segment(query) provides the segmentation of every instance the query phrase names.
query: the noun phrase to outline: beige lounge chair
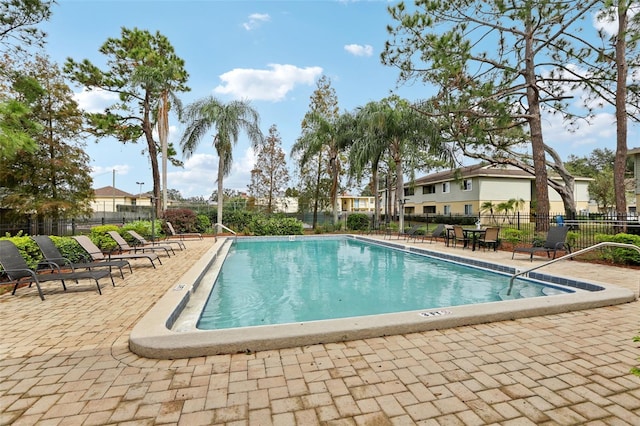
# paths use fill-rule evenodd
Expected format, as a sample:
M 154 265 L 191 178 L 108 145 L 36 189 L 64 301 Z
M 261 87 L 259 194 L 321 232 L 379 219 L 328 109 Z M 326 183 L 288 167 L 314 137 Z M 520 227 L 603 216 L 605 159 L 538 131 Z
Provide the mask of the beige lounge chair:
M 186 233 L 177 233 L 174 228 L 171 222 L 167 221 L 166 220 L 166 224 L 169 231 L 171 235 L 168 235 L 167 238 L 178 238 L 182 240 L 186 238 L 197 238 L 202 240 L 203 238 L 201 233 L 194 232 Z
M 156 268 L 155 261 L 157 260 L 159 264 L 162 264 L 161 260 L 156 253 L 134 253 L 108 254 L 106 257 L 99 247 L 94 244 L 89 237 L 82 235 L 84 236 L 75 236 L 73 237 L 91 257 L 93 261 L 114 260 L 124 260 L 147 259 L 150 261 L 153 268 Z
M 164 241 L 161 243 L 154 241 L 149 241 L 135 231 L 129 230 L 126 232 L 133 237 L 135 241 L 134 243 L 134 247 L 140 247 L 161 250 L 171 251 L 172 254 L 175 254 L 174 248 L 169 244 L 178 244 L 178 249 L 183 250 L 184 243 L 177 241 Z
M 144 253 L 157 252 L 158 250 L 151 247 L 142 247 L 130 246 L 128 242 L 116 231 L 108 231 L 109 236 L 116 242 L 121 253 L 137 253 L 139 252 Z M 169 251 L 164 246 L 160 251 L 164 251 L 167 256 L 170 257 Z

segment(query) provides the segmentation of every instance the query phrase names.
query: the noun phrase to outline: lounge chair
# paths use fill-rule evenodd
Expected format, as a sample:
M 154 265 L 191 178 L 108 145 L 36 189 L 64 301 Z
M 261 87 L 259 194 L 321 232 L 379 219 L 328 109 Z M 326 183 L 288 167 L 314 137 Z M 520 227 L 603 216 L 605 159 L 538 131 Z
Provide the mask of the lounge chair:
M 120 253 L 139 253 L 137 252 L 146 253 L 152 253 L 156 251 L 150 247 L 142 247 L 130 246 L 126 240 L 116 231 L 108 231 L 108 233 L 113 240 L 117 243 L 118 247 Z M 168 257 L 170 256 L 169 251 L 163 248 Z
M 155 261 L 162 264 L 161 260 L 156 253 L 134 253 L 112 254 L 108 254 L 108 257 L 101 251 L 99 247 L 94 244 L 89 237 L 83 235 L 73 237 L 91 257 L 93 261 L 124 260 L 147 259 L 150 261 L 153 268 L 156 268 Z
M 445 225 L 443 224 L 438 224 L 431 233 L 427 233 L 424 235 L 419 237 L 423 240 L 429 239 L 430 243 L 432 243 L 435 239 L 437 242 L 437 239 L 443 237 L 445 233 Z
M 168 256 L 169 252 L 175 255 L 174 248 L 169 244 L 172 242 L 165 242 L 162 244 L 153 241 L 149 241 L 135 231 L 129 230 L 126 232 L 134 238 L 134 248 L 147 248 L 153 250 L 164 250 Z M 181 244 L 181 242 L 175 241 L 172 243 Z M 179 246 L 180 250 L 182 250 L 182 246 Z
M 571 249 L 569 245 L 566 241 L 567 234 L 569 229 L 565 226 L 555 226 L 550 228 L 547 234 L 546 240 L 542 246 L 524 247 L 514 247 L 512 255 L 513 260 L 515 253 L 526 253 L 530 255 L 530 259 L 532 262 L 534 253 L 546 252 L 549 259 L 551 256 L 551 252 L 553 252 L 553 259 L 555 259 L 558 250 L 564 250 L 571 253 Z
M 116 286 L 110 271 L 105 269 L 94 270 L 77 271 L 71 267 L 71 272 L 63 272 L 58 268 L 48 270 L 47 272 L 39 273 L 29 267 L 16 245 L 12 242 L 8 240 L 0 240 L 0 266 L 2 266 L 3 272 L 15 284 L 12 294 L 15 295 L 18 286 L 23 283 L 35 283 L 41 300 L 45 300 L 40 284 L 49 281 L 60 281 L 65 291 L 67 290 L 65 280 L 72 280 L 77 282 L 80 280 L 94 280 L 100 295 L 101 291 L 99 280 L 106 277 L 110 278 L 113 286 Z
M 170 235 L 167 236 L 167 238 L 180 238 L 178 239 L 183 240 L 186 238 L 198 238 L 202 240 L 203 238 L 201 233 L 194 232 L 186 233 L 177 233 L 174 228 L 170 221 L 166 221 L 168 222 L 165 222 L 169 231 Z
M 499 227 L 488 227 L 478 240 L 478 244 L 486 249 L 488 246 L 492 246 L 495 252 L 497 249 L 498 243 Z
M 459 242 L 463 242 L 463 249 L 467 247 L 469 242 L 470 241 L 471 241 L 465 233 L 463 228 L 462 227 L 458 225 L 454 225 L 453 228 L 454 234 L 453 238 L 454 242 L 454 247 L 456 247 Z
M 408 240 L 414 238 L 420 225 L 413 225 L 409 230 L 405 232 L 404 230 L 399 230 L 398 235 L 398 240 L 402 237 Z
M 129 261 L 123 260 L 117 260 L 92 262 L 74 263 L 70 261 L 70 259 L 64 257 L 49 236 L 43 235 L 31 237 L 37 244 L 44 257 L 43 265 L 50 268 L 52 264 L 59 268 L 66 267 L 71 267 L 77 269 L 82 269 L 109 268 L 110 272 L 114 267 L 119 269 L 121 277 L 124 279 L 123 267 L 129 267 L 131 273 L 132 271 Z

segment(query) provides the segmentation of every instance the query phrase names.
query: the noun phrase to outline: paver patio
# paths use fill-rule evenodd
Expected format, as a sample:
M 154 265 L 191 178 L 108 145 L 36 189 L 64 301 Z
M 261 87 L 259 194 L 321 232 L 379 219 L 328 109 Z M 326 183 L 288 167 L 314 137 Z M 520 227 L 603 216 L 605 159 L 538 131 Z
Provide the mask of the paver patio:
M 70 284 L 66 293 L 53 282 L 44 286 L 46 300 L 41 302 L 34 288 L 0 296 L 0 424 L 79 425 L 125 424 L 238 425 L 393 425 L 432 424 L 473 425 L 489 424 L 512 425 L 545 424 L 640 425 L 640 379 L 628 373 L 631 367 L 639 364 L 640 348 L 631 339 L 640 332 L 640 301 L 604 308 L 443 330 L 269 351 L 171 360 L 142 359 L 128 350 L 128 334 L 134 325 L 213 243 L 213 239 L 187 242 L 188 249 L 164 260 L 157 270 L 141 262 L 124 280 L 118 279 L 115 288 L 105 284 L 101 297 L 90 283 Z M 625 286 L 639 292 L 640 271 L 568 261 L 549 266 L 546 271 Z M 422 246 L 528 267 L 529 259 L 511 260 L 511 253 L 447 248 L 442 244 L 416 243 Z

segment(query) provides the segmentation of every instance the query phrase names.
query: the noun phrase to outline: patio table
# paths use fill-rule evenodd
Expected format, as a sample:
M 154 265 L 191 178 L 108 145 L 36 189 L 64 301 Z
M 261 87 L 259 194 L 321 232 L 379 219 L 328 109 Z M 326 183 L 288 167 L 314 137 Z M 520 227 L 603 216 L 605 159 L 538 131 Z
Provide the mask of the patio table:
M 487 229 L 480 228 L 482 229 L 474 228 L 463 228 L 464 234 L 465 232 L 465 237 L 471 234 L 472 246 L 472 251 L 476 250 L 477 241 L 481 235 L 485 233 Z

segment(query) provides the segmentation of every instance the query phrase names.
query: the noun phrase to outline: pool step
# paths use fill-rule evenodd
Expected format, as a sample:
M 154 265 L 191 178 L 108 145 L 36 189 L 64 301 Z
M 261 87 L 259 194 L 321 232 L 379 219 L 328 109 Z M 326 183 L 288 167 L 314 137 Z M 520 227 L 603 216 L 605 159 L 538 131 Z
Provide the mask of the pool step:
M 547 288 L 534 285 L 526 283 L 516 282 L 513 286 L 511 293 L 509 295 L 509 288 L 505 288 L 500 291 L 499 295 L 502 300 L 508 300 L 522 298 L 536 297 L 554 294 L 556 293 L 547 293 Z

